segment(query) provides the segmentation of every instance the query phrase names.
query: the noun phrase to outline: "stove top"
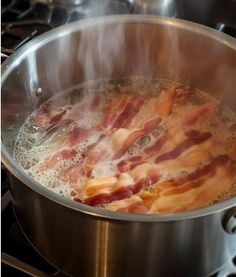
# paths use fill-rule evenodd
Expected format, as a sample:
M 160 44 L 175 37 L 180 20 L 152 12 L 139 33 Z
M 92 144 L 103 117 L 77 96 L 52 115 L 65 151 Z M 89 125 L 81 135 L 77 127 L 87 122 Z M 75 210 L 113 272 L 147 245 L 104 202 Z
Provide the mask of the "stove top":
M 51 29 L 64 24 L 91 17 L 107 14 L 123 14 L 132 13 L 132 5 L 127 1 L 118 0 L 104 1 L 82 1 L 85 2 L 77 6 L 65 5 L 59 3 L 67 1 L 41 1 L 19 0 L 6 0 L 2 2 L 2 34 L 1 32 L 2 40 L 2 53 L 9 55 L 31 39 Z
M 236 23 L 235 19 L 236 9 L 236 4 L 235 0 L 213 1 L 206 0 L 204 6 L 203 1 L 163 0 L 100 0 L 98 1 L 92 0 L 7 0 L 2 0 L 2 29 L 1 33 L 2 43 L 2 53 L 9 55 L 30 40 L 38 35 L 58 26 L 71 22 L 91 17 L 104 15 L 119 14 L 141 13 L 175 17 L 193 21 L 215 28 L 232 36 L 236 37 Z M 201 13 L 197 11 L 201 8 Z M 206 2 L 209 2 L 207 6 Z
M 2 0 L 2 29 L 1 33 L 2 43 L 1 53 L 9 55 L 33 38 L 51 29 L 64 24 L 86 18 L 111 14 L 132 14 L 137 13 L 154 14 L 181 18 L 204 24 L 236 37 L 236 0 L 230 0 L 201 1 L 161 0 L 100 0 L 98 1 L 92 0 Z M 19 226 L 12 207 L 9 189 L 9 176 L 2 165 L 2 277 L 15 276 L 24 277 L 28 276 L 41 277 L 51 276 L 60 277 L 68 276 L 59 271 L 47 262 L 33 247 L 26 239 Z M 232 259 L 218 272 L 210 277 L 231 277 L 236 276 L 236 257 L 232 257 Z

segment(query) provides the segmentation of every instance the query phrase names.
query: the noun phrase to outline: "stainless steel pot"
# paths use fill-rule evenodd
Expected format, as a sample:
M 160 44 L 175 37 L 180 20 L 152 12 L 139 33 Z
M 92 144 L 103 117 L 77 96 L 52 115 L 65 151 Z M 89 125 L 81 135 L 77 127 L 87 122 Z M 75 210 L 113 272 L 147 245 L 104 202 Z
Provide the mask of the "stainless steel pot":
M 129 75 L 141 75 L 150 76 L 163 75 L 189 83 L 214 95 L 236 110 L 235 74 L 236 70 L 236 40 L 206 27 L 181 20 L 148 16 L 133 16 L 127 15 L 98 18 L 74 23 L 53 30 L 37 38 L 11 56 L 3 65 L 2 82 L 2 161 L 12 174 L 11 191 L 14 208 L 21 227 L 30 241 L 40 253 L 58 268 L 75 276 L 206 276 L 221 267 L 232 255 L 236 254 L 235 217 L 236 198 L 202 209 L 182 213 L 159 215 L 133 215 L 116 213 L 88 206 L 65 199 L 48 190 L 26 175 L 12 157 L 16 135 L 25 119 L 39 104 L 53 95 L 85 80 L 112 77 L 118 78 Z

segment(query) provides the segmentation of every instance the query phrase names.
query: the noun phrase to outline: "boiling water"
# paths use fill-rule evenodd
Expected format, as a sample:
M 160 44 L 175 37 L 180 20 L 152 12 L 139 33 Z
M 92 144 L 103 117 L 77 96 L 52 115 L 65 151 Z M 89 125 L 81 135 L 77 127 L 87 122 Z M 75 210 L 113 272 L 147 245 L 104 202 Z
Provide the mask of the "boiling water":
M 133 77 L 120 80 L 105 80 L 83 84 L 73 88 L 49 100 L 40 107 L 26 120 L 19 133 L 15 146 L 14 157 L 29 175 L 41 184 L 54 192 L 69 198 L 80 194 L 84 183 L 88 176 L 81 176 L 74 185 L 69 182 L 69 177 L 61 178 L 61 172 L 65 172 L 74 165 L 86 166 L 85 161 L 86 154 L 90 146 L 98 141 L 101 134 L 95 127 L 101 124 L 104 114 L 109 108 L 113 100 L 118 96 L 124 95 L 129 96 L 134 93 L 149 99 L 157 98 L 162 91 L 177 88 L 176 91 L 182 91 L 188 95 L 176 100 L 170 115 L 162 118 L 161 123 L 153 130 L 133 143 L 122 156 L 115 159 L 106 159 L 95 165 L 88 178 L 108 177 L 117 176 L 119 172 L 117 165 L 123 160 L 143 155 L 143 148 L 154 143 L 157 138 L 165 134 L 170 130 L 179 130 L 187 128 L 182 126 L 183 122 L 194 109 L 208 103 L 216 104 L 217 110 L 209 122 L 207 118 L 197 121 L 192 129 L 200 130 L 202 132 L 210 132 L 216 144 L 215 155 L 225 154 L 229 156 L 235 170 L 236 152 L 236 115 L 232 110 L 221 106 L 218 100 L 209 95 L 194 88 L 188 87 L 170 80 L 150 78 Z M 58 158 L 57 162 L 50 168 L 42 168 L 43 162 L 48 159 L 59 150 L 68 149 L 68 145 L 63 140 L 77 127 L 89 130 L 93 128 L 93 132 L 82 142 L 72 146 L 76 154 L 69 159 Z M 161 176 L 158 182 L 162 182 L 180 178 L 194 171 L 205 163 L 200 161 L 196 166 L 187 168 L 181 168 L 168 172 L 168 168 L 161 167 Z M 235 175 L 231 187 L 219 194 L 215 199 L 210 201 L 207 205 L 230 198 L 236 195 Z M 91 98 L 95 95 L 99 95 L 99 105 L 85 101 Z M 59 120 L 55 117 L 65 111 L 66 117 Z M 51 117 L 51 121 L 41 111 L 45 109 Z M 104 128 L 104 134 L 109 135 L 111 130 Z M 140 107 L 140 112 L 149 105 Z M 153 185 L 147 189 L 152 190 Z

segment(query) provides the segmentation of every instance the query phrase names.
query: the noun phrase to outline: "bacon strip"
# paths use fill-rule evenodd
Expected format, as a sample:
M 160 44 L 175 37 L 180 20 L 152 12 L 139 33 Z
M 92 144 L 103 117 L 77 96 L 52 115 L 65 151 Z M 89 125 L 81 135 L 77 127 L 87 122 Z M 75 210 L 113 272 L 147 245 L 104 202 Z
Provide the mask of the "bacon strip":
M 174 148 L 172 151 L 167 152 L 160 155 L 155 159 L 155 163 L 158 163 L 162 161 L 171 159 L 175 159 L 179 156 L 186 150 L 193 146 L 193 145 L 197 145 L 202 143 L 211 137 L 212 137 L 211 133 L 210 132 L 207 132 L 203 133 L 197 137 L 187 139 Z
M 143 125 L 143 119 L 141 116 L 141 120 L 139 123 L 135 117 L 136 126 L 134 127 L 140 126 L 139 129 L 142 125 L 142 130 L 134 130 L 127 138 L 122 141 L 122 138 L 119 142 L 119 147 L 116 152 L 111 158 L 116 159 L 120 158 L 137 139 L 146 134 L 150 132 L 159 124 L 161 120 L 159 116 L 155 115 L 155 110 L 154 113 L 154 117 L 152 112 L 149 116 L 146 117 L 146 121 Z M 124 111 L 120 113 L 118 117 L 114 121 L 114 110 L 108 112 L 104 118 L 103 126 L 108 126 L 108 122 L 113 120 L 112 126 L 118 128 L 124 127 L 124 125 L 128 125 L 131 121 L 134 116 L 139 110 L 144 101 L 141 97 L 134 96 L 132 99 L 132 103 L 128 102 L 125 107 Z M 173 89 L 173 91 L 163 91 L 154 104 L 154 108 L 159 113 L 166 116 L 170 114 L 172 109 L 176 93 Z M 99 145 L 93 145 L 93 151 L 87 152 L 87 162 L 92 165 L 93 165 L 100 161 L 109 157 L 109 151 L 107 152 L 102 146 L 99 151 Z M 119 106 L 124 103 L 124 99 L 120 98 L 114 105 Z M 138 118 L 139 117 L 142 112 L 138 114 Z M 100 140 L 100 144 L 104 144 Z M 115 136 L 116 132 L 112 135 Z M 104 147 L 107 149 L 107 146 Z
M 89 138 L 93 135 L 100 132 L 100 129 L 96 126 L 89 129 L 87 129 L 80 127 L 76 127 L 71 131 L 67 137 L 62 139 L 60 142 L 60 144 L 67 145 L 71 147 L 72 147 L 79 144 L 83 142 Z
M 161 136 L 158 140 L 157 138 L 157 140 L 154 144 L 150 146 L 145 148 L 143 151 L 147 156 L 154 155 L 152 154 L 157 154 L 161 149 L 167 141 L 168 140 L 168 136 L 166 135 Z
M 76 156 L 77 152 L 76 150 L 72 148 L 73 149 L 65 149 L 58 152 L 53 155 L 53 156 L 46 158 L 47 159 L 43 161 L 39 167 L 40 170 L 43 171 L 48 170 L 52 168 L 61 161 L 64 160 L 68 160 L 74 158 Z
M 138 111 L 145 100 L 141 97 L 136 95 L 131 97 L 127 100 L 127 96 L 126 98 L 122 97 L 115 104 L 119 106 L 125 103 L 122 101 L 128 101 L 123 111 L 119 115 L 113 122 L 113 127 L 120 128 L 129 124 L 133 117 Z M 106 149 L 99 146 L 104 143 L 104 140 L 107 140 L 107 137 L 100 135 L 96 141 L 86 149 L 87 161 L 90 165 L 86 170 L 79 170 L 76 172 L 77 178 L 81 178 L 80 174 L 85 172 L 93 164 L 108 157 L 109 153 L 107 150 L 107 145 L 104 145 Z M 98 126 L 88 129 L 78 127 L 74 128 L 68 137 L 61 140 L 60 144 L 67 145 L 72 147 L 76 145 L 81 143 L 96 133 L 101 131 L 100 127 Z M 138 133 L 134 133 L 127 138 L 120 150 L 120 155 L 122 155 L 133 142 L 141 135 Z M 113 109 L 112 114 L 110 110 L 105 117 L 102 126 L 108 126 L 115 115 L 114 112 L 117 113 L 117 111 Z M 91 107 L 97 106 L 99 101 L 95 98 L 90 98 L 87 102 L 85 101 L 84 105 L 86 109 L 90 106 Z M 70 174 L 70 169 L 61 173 L 62 178 L 64 179 L 65 174 Z M 75 166 L 78 168 L 81 166 L 81 162 Z M 71 172 L 75 172 L 74 167 L 72 165 Z M 75 180 L 75 177 L 69 179 Z M 82 107 L 79 111 L 84 110 Z M 114 109 L 114 105 L 112 108 Z
M 230 159 L 227 155 L 223 154 L 225 155 L 220 155 L 212 159 L 212 161 L 207 165 L 203 167 L 198 169 L 192 173 L 178 180 L 177 183 L 179 185 L 183 184 L 187 182 L 195 180 L 195 179 L 203 177 L 207 175 L 212 172 L 214 173 L 214 169 L 215 171 L 216 167 L 226 165 L 228 162 L 229 164 Z
M 114 155 L 112 159 L 114 159 L 114 160 L 119 158 L 133 145 L 135 141 L 141 137 L 153 131 L 158 125 L 161 121 L 161 119 L 159 118 L 155 118 L 147 122 L 146 123 L 143 128 L 142 130 L 137 130 L 133 132 L 124 140 L 123 145 L 121 140 L 121 147 Z
M 105 137 L 90 151 L 86 153 L 86 163 L 92 166 L 101 161 L 109 158 L 113 159 L 117 159 L 122 156 L 135 141 L 142 136 L 152 131 L 160 123 L 161 119 L 159 118 L 155 118 L 148 122 L 144 125 L 143 129 L 139 130 L 130 130 L 121 128 L 116 131 L 109 137 Z
M 196 108 L 192 113 L 193 114 L 188 115 L 186 119 L 183 122 L 184 125 L 188 126 L 193 125 L 197 123 L 201 120 L 207 120 L 207 121 L 211 120 L 211 119 L 215 113 L 217 109 L 217 105 L 214 103 L 207 103 L 201 106 Z
M 136 194 L 137 195 L 133 195 L 130 197 L 122 200 L 114 201 L 106 205 L 106 209 L 113 211 L 125 212 L 129 212 L 128 210 L 131 206 L 136 204 L 141 203 L 142 206 L 143 204 L 143 200 Z
M 144 102 L 144 99 L 141 97 L 137 95 L 132 97 L 130 102 L 127 103 L 124 109 L 119 115 L 113 123 L 112 126 L 112 128 L 121 128 L 127 126 L 128 126 L 132 119 L 138 112 L 140 108 Z
M 122 160 L 122 161 L 118 163 L 117 168 L 118 168 L 120 172 L 125 172 L 130 170 L 139 165 L 143 163 L 143 157 L 141 156 L 135 156 L 131 158 L 126 160 Z
M 150 208 L 151 203 L 149 202 L 151 201 L 143 200 L 138 201 L 138 200 L 133 203 L 131 201 L 131 204 L 114 210 L 118 212 L 119 212 L 135 214 L 147 214 Z
M 213 159 L 211 163 L 207 170 L 199 175 L 195 174 L 194 177 L 189 178 L 189 181 L 185 182 L 181 185 L 176 184 L 172 189 L 162 190 L 157 194 L 151 208 L 150 212 L 172 212 L 190 210 L 196 208 L 200 208 L 209 205 L 210 202 L 216 199 L 219 194 L 229 189 L 231 185 L 235 182 L 235 178 L 233 170 L 230 166 L 227 166 L 229 162 L 228 157 L 223 155 Z
M 66 113 L 65 106 L 68 104 L 66 99 L 62 99 L 58 100 L 58 98 L 56 102 L 49 102 L 40 106 L 39 108 L 34 114 L 31 120 L 32 124 L 35 126 L 49 129 L 54 124 L 58 122 L 64 117 Z
M 176 95 L 176 91 L 177 90 L 174 89 L 170 90 L 162 91 L 160 97 L 159 95 L 158 101 L 156 106 L 156 110 L 159 115 L 162 116 L 167 116 L 171 114 L 175 99 Z
M 129 127 L 134 129 L 139 128 L 143 128 L 143 127 L 148 121 L 155 120 L 155 118 L 165 117 L 170 115 L 172 111 L 176 94 L 175 90 L 169 90 L 167 91 L 162 91 L 160 95 L 158 97 L 150 99 L 150 100 L 146 102 L 146 103 L 135 117 L 132 121 Z
M 99 107 L 101 103 L 100 98 L 99 96 L 95 95 L 92 96 L 84 97 L 82 101 L 76 104 L 77 108 L 76 109 L 76 113 L 71 115 L 71 111 L 66 109 L 66 105 L 70 104 L 69 103 L 68 99 L 61 99 L 56 101 L 58 102 L 50 102 L 45 104 L 41 106 L 35 114 L 32 119 L 32 123 L 36 126 L 43 128 L 49 129 L 51 128 L 57 123 L 67 116 L 71 120 L 77 120 L 81 118 L 83 114 L 87 111 L 93 110 Z
M 149 176 L 140 180 L 136 183 L 133 185 L 125 186 L 127 187 L 122 187 L 117 190 L 116 190 L 109 194 L 105 193 L 103 194 L 99 194 L 84 200 L 82 202 L 83 203 L 93 206 L 98 206 L 110 203 L 114 201 L 119 200 L 130 197 L 132 195 L 137 193 L 143 188 L 153 184 L 154 183 L 159 179 L 159 176 L 155 175 L 157 176 Z M 77 201 L 81 202 L 81 201 L 82 200 L 77 198 L 79 197 L 75 197 L 74 200 Z
M 75 157 L 77 152 L 76 152 L 74 148 L 72 148 L 83 142 L 99 131 L 97 127 L 87 129 L 79 127 L 75 127 L 70 133 L 70 134 L 60 139 L 55 148 L 55 149 L 56 150 L 52 149 L 53 153 L 49 153 L 49 156 L 43 161 L 41 166 L 40 167 L 41 170 L 44 171 L 48 170 L 54 167 L 59 161 L 71 159 Z M 70 147 L 70 149 L 67 148 Z
M 139 195 L 139 198 L 130 199 L 114 202 L 114 204 L 108 206 L 107 208 L 115 211 L 130 213 L 136 213 L 140 214 L 183 211 L 208 205 L 209 202 L 215 199 L 217 195 L 225 189 L 225 185 L 229 186 L 233 183 L 232 174 L 232 170 L 226 166 L 231 162 L 227 155 L 220 155 L 215 157 L 206 165 L 183 178 L 158 184 L 153 193 L 146 191 Z M 216 185 L 218 189 L 215 189 Z M 214 185 L 214 190 L 212 187 Z
M 50 118 L 49 122 L 50 126 L 52 124 L 54 124 L 60 121 L 65 115 L 67 111 L 65 110 L 62 111 L 56 114 L 52 117 Z
M 108 108 L 105 112 L 102 124 L 100 125 L 104 128 L 108 128 L 106 127 L 112 126 L 112 125 L 115 120 L 117 116 L 117 110 L 118 112 L 118 113 L 123 110 L 124 107 L 126 103 L 127 99 L 128 98 L 124 95 L 120 95 L 122 96 L 115 97 L 110 104 Z
M 120 172 L 124 172 L 130 170 L 143 163 L 144 161 L 153 156 L 156 156 L 158 153 L 168 141 L 168 135 L 164 135 L 160 137 L 159 137 L 153 145 L 146 147 L 143 151 L 144 155 L 140 156 L 136 156 L 126 160 L 121 161 L 118 165 L 118 170 L 119 168 Z M 186 135 L 191 137 L 191 139 L 187 139 L 181 143 L 172 150 L 168 152 L 164 153 L 160 155 L 156 159 L 156 163 L 167 160 L 176 158 L 180 155 L 186 150 L 194 145 L 199 144 L 205 141 L 210 134 L 205 133 L 205 135 L 195 130 L 190 131 L 185 133 Z

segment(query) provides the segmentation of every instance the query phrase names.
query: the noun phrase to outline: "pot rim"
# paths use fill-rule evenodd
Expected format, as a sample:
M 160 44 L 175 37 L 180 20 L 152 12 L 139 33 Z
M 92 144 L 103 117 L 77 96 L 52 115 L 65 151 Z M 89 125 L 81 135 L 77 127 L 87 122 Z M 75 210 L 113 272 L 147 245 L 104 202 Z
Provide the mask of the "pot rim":
M 180 19 L 165 17 L 146 15 L 113 15 L 111 16 L 105 16 L 83 20 L 58 27 L 39 36 L 29 42 L 11 55 L 2 65 L 2 88 L 5 81 L 13 69 L 15 69 L 21 62 L 30 53 L 53 40 L 71 33 L 87 29 L 96 26 L 106 24 L 125 24 L 130 23 L 158 24 L 172 26 L 185 30 L 194 32 L 211 38 L 222 43 L 227 47 L 231 48 L 236 52 L 236 40 L 229 36 L 213 29 L 196 23 Z M 102 219 L 126 221 L 145 222 L 161 222 L 182 220 L 204 216 L 226 210 L 236 205 L 236 197 L 233 197 L 223 202 L 206 207 L 190 211 L 173 213 L 147 215 L 135 214 L 131 214 L 109 211 L 104 209 L 93 207 L 79 203 L 61 196 L 51 191 L 25 173 L 17 163 L 11 156 L 6 149 L 2 141 L 1 142 L 2 162 L 9 171 L 13 175 L 28 187 L 41 195 L 58 204 L 79 212 L 89 215 L 98 217 Z

